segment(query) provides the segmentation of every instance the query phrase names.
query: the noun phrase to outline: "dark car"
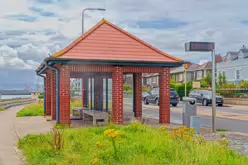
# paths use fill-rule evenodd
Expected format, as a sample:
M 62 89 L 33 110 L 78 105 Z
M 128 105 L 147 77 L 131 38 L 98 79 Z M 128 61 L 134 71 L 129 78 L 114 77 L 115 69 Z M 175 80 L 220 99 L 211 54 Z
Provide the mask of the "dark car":
M 151 103 L 159 105 L 159 88 L 154 88 L 151 93 L 147 93 L 149 94 L 145 97 L 144 98 L 143 100 L 146 105 L 149 105 L 147 104 Z M 177 105 L 179 102 L 179 96 L 175 90 L 174 89 L 170 89 L 170 104 L 173 106 L 177 106 Z
M 196 99 L 198 103 L 202 103 L 202 105 L 207 106 L 210 104 L 212 104 L 212 91 L 204 90 L 192 90 L 194 91 L 190 92 L 189 97 L 193 98 L 197 98 Z M 223 98 L 220 96 L 216 96 L 216 104 L 219 106 L 223 106 L 224 102 Z

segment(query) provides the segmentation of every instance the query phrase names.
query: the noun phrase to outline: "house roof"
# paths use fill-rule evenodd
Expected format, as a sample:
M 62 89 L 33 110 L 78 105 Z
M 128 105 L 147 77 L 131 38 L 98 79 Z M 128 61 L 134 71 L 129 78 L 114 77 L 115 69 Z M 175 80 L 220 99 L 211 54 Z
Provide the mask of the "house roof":
M 198 66 L 199 67 L 195 67 L 195 70 L 201 70 L 208 69 L 212 69 L 212 62 L 207 62 L 203 64 Z M 216 63 L 218 63 L 222 61 L 223 61 L 223 60 L 222 56 L 218 55 L 214 56 L 216 57 Z
M 218 63 L 222 61 L 223 60 L 222 56 L 218 55 L 214 56 L 216 57 L 216 63 Z
M 120 28 L 113 24 L 105 20 L 102 20 L 87 32 L 81 36 L 71 44 L 65 48 L 61 51 L 51 56 L 51 58 L 60 59 L 80 60 L 87 61 L 120 61 L 141 62 L 177 63 L 181 63 L 185 61 L 174 57 L 157 49 Z
M 227 58 L 229 54 L 231 56 L 231 60 L 234 60 L 238 58 L 238 53 L 240 52 L 236 52 L 230 51 L 228 52 L 227 52 L 226 56 L 224 56 L 222 61 L 224 62 L 227 61 Z
M 170 74 L 171 72 L 171 74 L 184 72 L 185 70 L 184 66 L 180 66 L 182 67 L 178 67 L 171 69 Z M 189 68 L 187 70 L 188 72 L 192 71 L 196 70 L 194 69 L 200 66 L 197 64 L 191 63 L 193 64 L 189 64 Z
M 203 64 L 198 66 L 198 67 L 195 68 L 195 70 L 203 70 L 209 68 L 211 68 L 210 65 L 212 66 L 212 62 L 207 62 Z

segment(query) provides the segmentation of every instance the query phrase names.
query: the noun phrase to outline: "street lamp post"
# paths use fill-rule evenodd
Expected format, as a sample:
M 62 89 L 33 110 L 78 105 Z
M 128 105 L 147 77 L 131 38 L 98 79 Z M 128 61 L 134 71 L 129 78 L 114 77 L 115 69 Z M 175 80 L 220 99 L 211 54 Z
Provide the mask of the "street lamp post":
M 106 9 L 100 8 L 85 8 L 82 12 L 82 34 L 84 34 L 84 12 L 87 10 L 95 10 L 102 11 L 106 11 Z
M 214 49 L 210 52 L 212 52 L 212 126 L 213 128 L 212 127 L 213 132 L 216 132 L 216 62 L 215 51 Z

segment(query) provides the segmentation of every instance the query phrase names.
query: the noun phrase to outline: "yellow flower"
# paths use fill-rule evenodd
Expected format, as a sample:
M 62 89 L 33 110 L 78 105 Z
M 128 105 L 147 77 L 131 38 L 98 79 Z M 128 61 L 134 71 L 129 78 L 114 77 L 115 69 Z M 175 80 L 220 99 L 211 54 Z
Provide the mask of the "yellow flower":
M 104 135 L 109 137 L 110 138 L 114 140 L 115 139 L 120 136 L 122 136 L 122 133 L 121 132 L 114 129 L 109 129 L 105 131 L 104 134 Z
M 166 126 L 162 126 L 160 129 L 165 131 L 166 129 L 167 131 L 167 127 Z
M 91 160 L 91 164 L 94 165 L 101 163 L 99 162 L 101 161 L 97 158 L 93 158 L 95 159 Z

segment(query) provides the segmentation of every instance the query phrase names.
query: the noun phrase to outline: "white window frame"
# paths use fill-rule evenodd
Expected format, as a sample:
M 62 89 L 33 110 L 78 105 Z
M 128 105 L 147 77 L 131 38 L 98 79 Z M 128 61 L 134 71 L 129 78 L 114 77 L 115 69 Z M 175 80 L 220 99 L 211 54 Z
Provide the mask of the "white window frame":
M 197 80 L 201 80 L 203 77 L 202 77 L 203 71 L 202 70 L 200 70 L 195 73 L 197 74 Z M 199 73 L 201 73 L 199 74 Z M 200 76 L 199 76 L 200 75 Z
M 152 83 L 156 83 L 157 81 L 157 77 L 155 76 L 153 77 L 152 78 Z
M 242 80 L 241 79 L 241 69 L 236 69 L 235 72 L 235 80 Z M 239 79 L 237 77 L 237 71 L 239 71 Z

